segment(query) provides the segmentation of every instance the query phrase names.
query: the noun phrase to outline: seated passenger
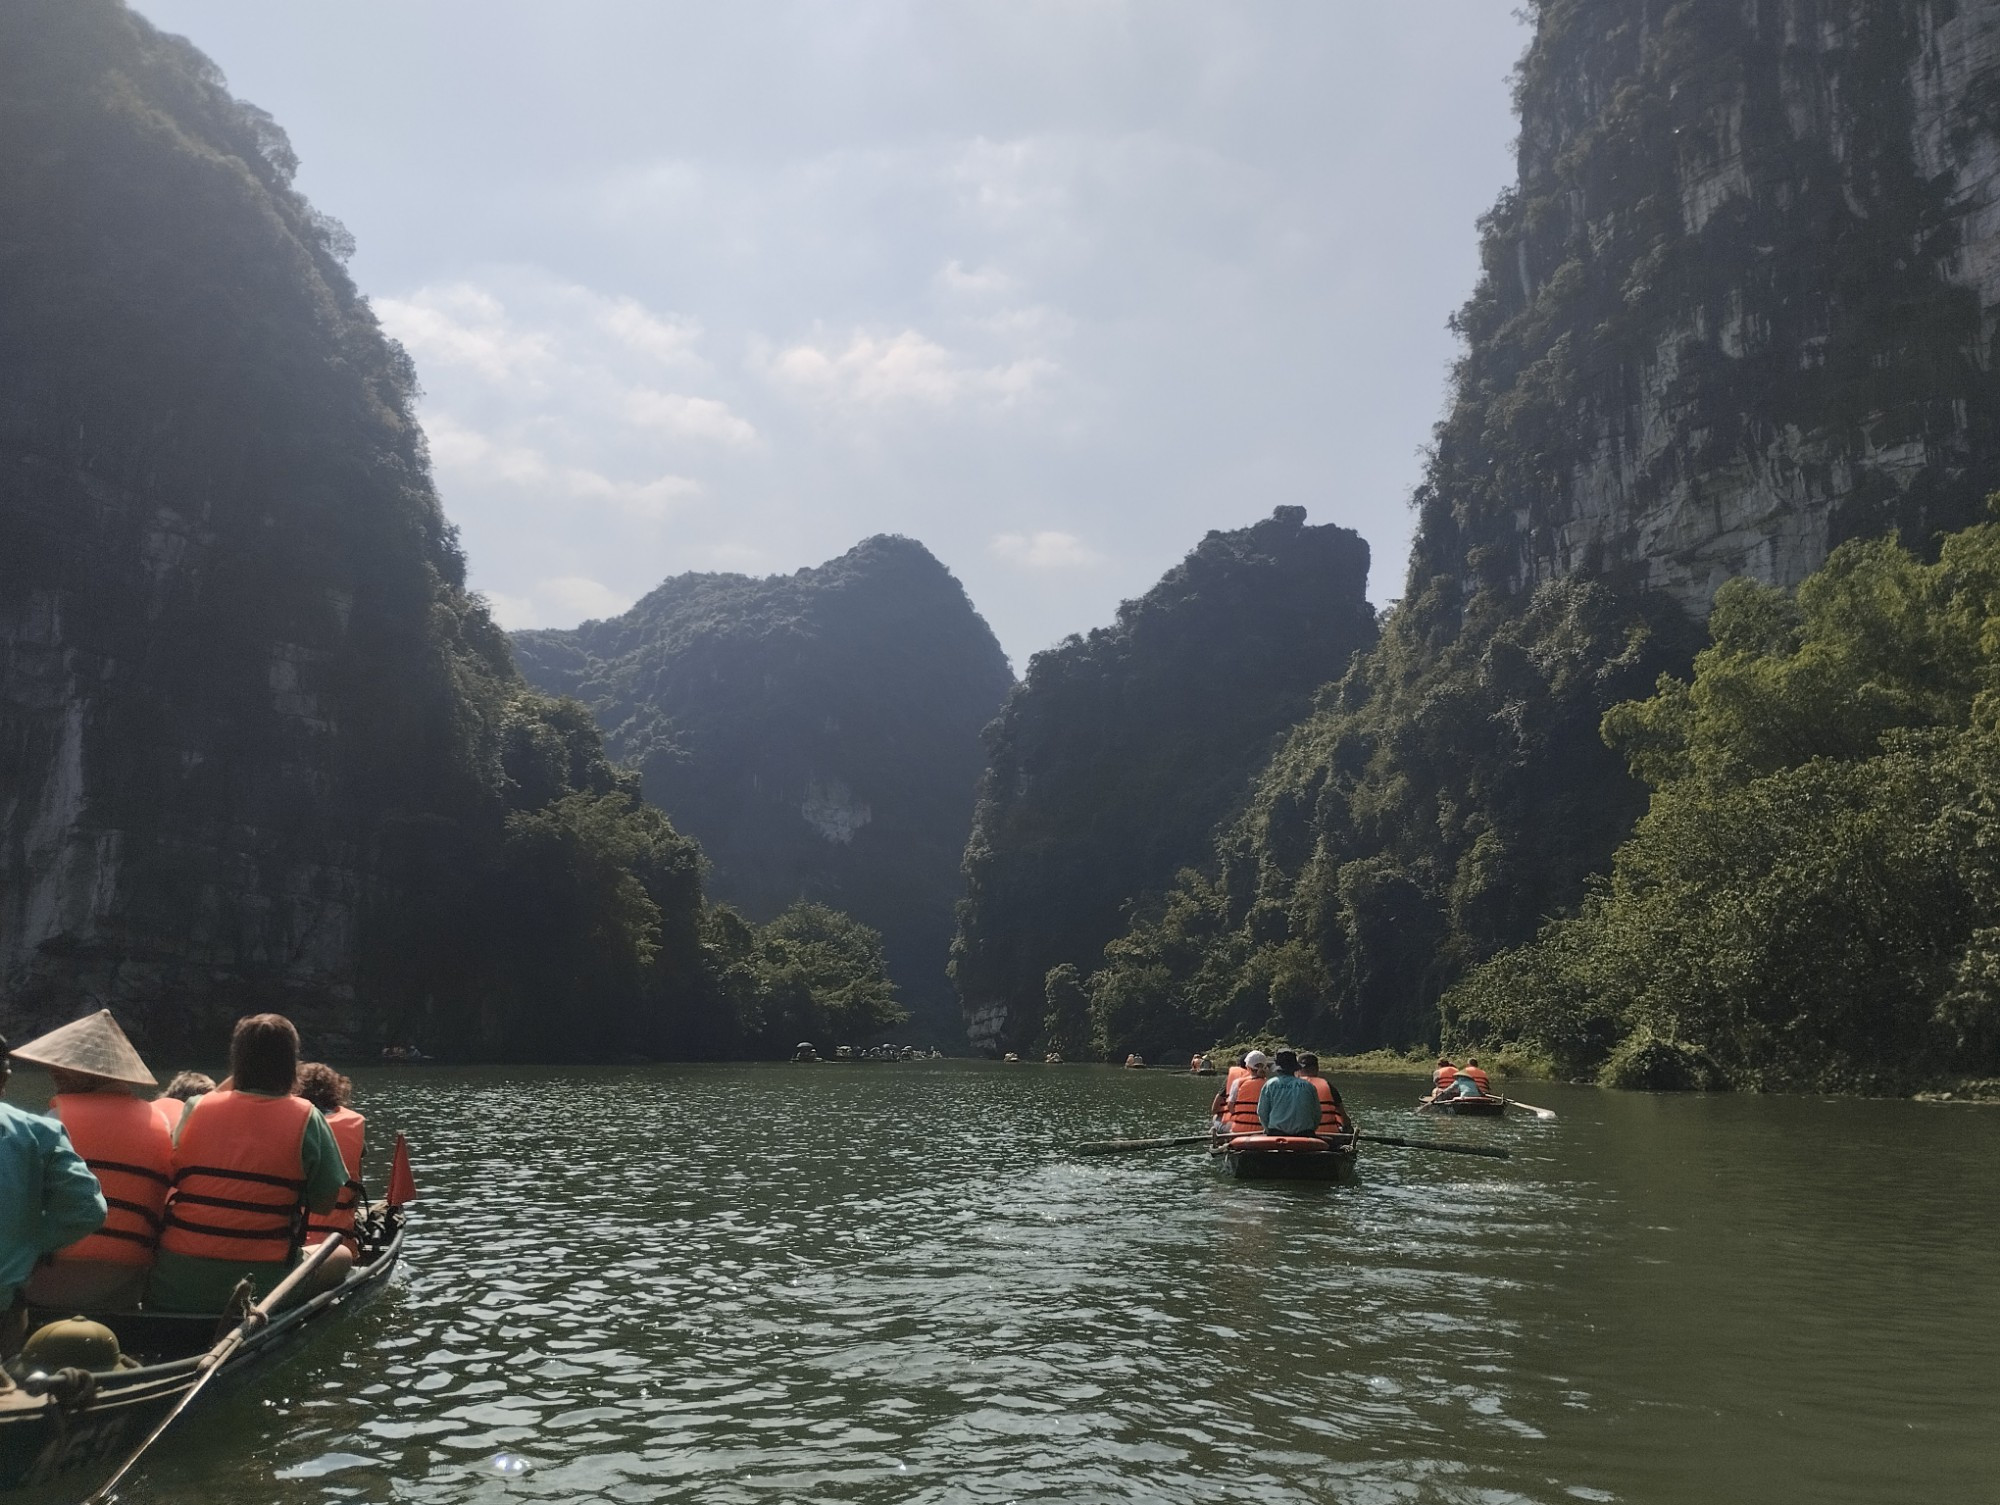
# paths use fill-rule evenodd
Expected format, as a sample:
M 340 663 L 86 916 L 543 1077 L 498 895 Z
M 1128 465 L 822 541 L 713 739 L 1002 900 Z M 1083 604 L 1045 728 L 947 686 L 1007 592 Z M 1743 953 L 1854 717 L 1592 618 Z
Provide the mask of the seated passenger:
M 1349 1123 L 1339 1091 L 1321 1072 L 1319 1059 L 1315 1053 L 1307 1052 L 1300 1055 L 1300 1075 L 1314 1086 L 1320 1102 L 1320 1120 L 1317 1132 L 1322 1138 L 1347 1133 Z
M 1256 1101 L 1256 1114 L 1263 1132 L 1273 1135 L 1300 1137 L 1317 1135 L 1321 1115 L 1320 1097 L 1311 1084 L 1297 1075 L 1299 1060 L 1295 1053 L 1288 1049 L 1276 1051 L 1272 1074 L 1264 1081 Z
M 291 1092 L 297 1073 L 298 1035 L 289 1020 L 273 1013 L 239 1019 L 231 1039 L 231 1081 L 190 1103 L 175 1141 L 173 1181 L 147 1304 L 166 1311 L 222 1312 L 239 1278 L 251 1277 L 257 1296 L 268 1294 L 296 1262 L 302 1213 L 331 1211 L 348 1177 L 339 1147 L 319 1110 Z M 345 1251 L 328 1256 L 331 1264 L 345 1268 Z
M 1477 1081 L 1467 1073 L 1460 1073 L 1453 1084 L 1452 1093 L 1460 1097 L 1481 1097 L 1485 1095 Z
M 1264 1132 L 1257 1107 L 1270 1059 L 1260 1050 L 1252 1050 L 1244 1057 L 1244 1073 L 1233 1080 L 1228 1087 L 1222 1118 L 1225 1133 L 1254 1134 Z
M 166 1125 L 170 1133 L 177 1130 L 187 1104 L 192 1099 L 215 1090 L 216 1086 L 214 1079 L 201 1072 L 183 1071 L 174 1076 L 160 1096 L 153 1101 L 153 1109 Z
M 79 1240 L 102 1225 L 108 1211 L 97 1180 L 77 1154 L 63 1128 L 51 1119 L 0 1101 L 0 1314 L 0 1359 L 12 1359 L 21 1347 L 27 1310 L 18 1297 L 40 1256 Z M 8 1042 L 0 1037 L 0 1090 L 4 1090 L 12 1070 Z M 0 1368 L 0 1392 L 12 1391 L 14 1381 Z
M 352 1082 L 326 1064 L 314 1062 L 300 1066 L 294 1091 L 321 1111 L 341 1151 L 347 1179 L 332 1210 L 308 1219 L 306 1241 L 309 1246 L 334 1235 L 345 1237 L 350 1255 L 358 1251 L 352 1237 L 355 1221 L 355 1208 L 364 1189 L 361 1177 L 366 1118 L 351 1108 Z
M 167 1130 L 136 1089 L 158 1084 L 108 1010 L 99 1012 L 43 1035 L 14 1050 L 14 1058 L 48 1068 L 54 1090 L 48 1113 L 63 1125 L 74 1148 L 99 1181 L 108 1211 L 100 1229 L 53 1252 L 50 1263 L 37 1268 L 24 1287 L 29 1304 L 78 1311 L 128 1310 L 139 1304 L 154 1257 L 171 1169 L 172 1144 Z
M 1476 1085 L 1480 1095 L 1491 1095 L 1490 1077 L 1480 1066 L 1476 1058 L 1470 1058 L 1461 1075 L 1470 1078 Z

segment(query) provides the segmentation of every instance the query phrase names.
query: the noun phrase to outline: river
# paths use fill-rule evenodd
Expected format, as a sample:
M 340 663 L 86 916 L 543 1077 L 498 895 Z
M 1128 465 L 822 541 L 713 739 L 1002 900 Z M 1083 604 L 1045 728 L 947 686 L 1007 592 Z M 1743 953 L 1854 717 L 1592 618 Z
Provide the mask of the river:
M 1083 1138 L 1198 1129 L 1213 1083 L 1154 1070 L 954 1064 L 363 1071 L 356 1082 L 379 1161 L 396 1127 L 410 1135 L 420 1192 L 406 1268 L 392 1292 L 260 1386 L 194 1417 L 151 1459 L 128 1501 L 279 1502 L 1025 1501 L 1670 1502 L 1991 1500 L 2000 1486 L 2000 1110 L 1881 1101 L 1639 1095 L 1521 1083 L 1558 1120 L 1434 1121 L 1409 1114 L 1415 1080 L 1357 1076 L 1342 1085 L 1370 1129 L 1509 1148 L 1509 1162 L 1374 1148 L 1355 1187 L 1237 1184 L 1214 1175 L 1199 1149 L 1080 1159 L 1063 1148 Z

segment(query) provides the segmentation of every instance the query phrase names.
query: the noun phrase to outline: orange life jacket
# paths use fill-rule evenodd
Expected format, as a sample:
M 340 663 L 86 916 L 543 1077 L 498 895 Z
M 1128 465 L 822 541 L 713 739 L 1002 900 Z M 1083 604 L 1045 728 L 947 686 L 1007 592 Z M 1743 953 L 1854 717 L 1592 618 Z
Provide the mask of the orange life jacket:
M 1442 1090 L 1452 1086 L 1457 1076 L 1457 1067 L 1446 1065 L 1438 1068 L 1434 1073 L 1433 1079 L 1435 1088 Z
M 1237 1064 L 1232 1064 L 1227 1071 L 1223 1088 L 1225 1094 L 1232 1088 L 1238 1079 L 1252 1074 L 1247 1067 Z
M 1331 1084 L 1322 1077 L 1308 1077 L 1318 1094 L 1320 1105 L 1320 1121 L 1317 1132 L 1321 1135 L 1344 1134 L 1347 1128 L 1346 1116 L 1335 1100 Z
M 98 1231 L 55 1252 L 57 1261 L 86 1260 L 141 1267 L 152 1264 L 172 1169 L 172 1140 L 147 1102 L 122 1092 L 86 1092 L 53 1096 L 49 1109 L 67 1130 L 73 1147 L 97 1177 L 107 1205 L 106 1221 Z
M 339 1147 L 348 1176 L 332 1209 L 326 1213 L 308 1213 L 307 1243 L 315 1243 L 330 1235 L 346 1235 L 351 1247 L 357 1201 L 364 1186 L 360 1180 L 366 1118 L 348 1107 L 342 1107 L 325 1117 Z
M 160 1249 L 177 1254 L 250 1263 L 282 1263 L 291 1257 L 306 1182 L 301 1142 L 314 1106 L 297 1096 L 268 1097 L 221 1088 L 198 1099 L 185 1122 L 173 1155 L 173 1186 L 167 1204 Z
M 1490 1076 L 1481 1068 L 1470 1066 L 1462 1070 L 1461 1074 L 1469 1077 L 1480 1090 L 1481 1095 L 1490 1095 Z
M 187 1105 L 184 1100 L 174 1098 L 162 1097 L 152 1101 L 150 1107 L 166 1128 L 170 1137 L 178 1126 L 181 1115 Z
M 1230 1098 L 1224 1109 L 1225 1128 L 1235 1133 L 1262 1134 L 1263 1126 L 1257 1115 L 1256 1105 L 1265 1081 L 1247 1071 L 1231 1089 Z

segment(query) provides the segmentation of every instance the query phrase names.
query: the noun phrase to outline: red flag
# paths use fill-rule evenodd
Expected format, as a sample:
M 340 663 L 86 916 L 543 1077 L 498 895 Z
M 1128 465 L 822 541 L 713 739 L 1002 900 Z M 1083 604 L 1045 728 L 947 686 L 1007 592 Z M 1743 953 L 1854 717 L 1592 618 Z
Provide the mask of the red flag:
M 396 1209 L 416 1199 L 416 1190 L 410 1167 L 407 1144 L 404 1134 L 397 1132 L 386 1200 L 390 1209 Z

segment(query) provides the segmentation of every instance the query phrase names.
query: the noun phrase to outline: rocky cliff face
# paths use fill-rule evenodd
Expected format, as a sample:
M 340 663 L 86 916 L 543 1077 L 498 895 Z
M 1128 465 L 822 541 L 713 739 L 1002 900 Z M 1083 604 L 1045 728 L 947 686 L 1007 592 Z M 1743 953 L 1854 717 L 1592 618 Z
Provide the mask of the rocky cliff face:
M 954 976 L 974 1043 L 992 1051 L 1027 1046 L 1043 1033 L 1045 974 L 1065 962 L 1087 973 L 1102 961 L 1102 947 L 1124 929 L 1126 907 L 1172 885 L 1177 871 L 1208 856 L 1215 827 L 1242 803 L 1275 738 L 1308 712 L 1314 693 L 1375 640 L 1375 615 L 1365 598 L 1369 548 L 1351 529 L 1307 525 L 1305 508 L 1287 507 L 1248 529 L 1211 533 L 1144 597 L 1121 606 L 1116 623 L 1035 656 L 1025 679 L 987 733 L 989 764 L 965 861 L 968 889 L 953 947 Z
M 979 736 L 1013 683 L 1003 652 L 953 576 L 914 540 L 876 536 L 823 566 L 773 578 L 691 573 L 667 581 L 619 618 L 565 630 L 515 633 L 515 655 L 529 681 L 546 692 L 577 696 L 593 708 L 613 756 L 631 760 L 643 774 L 646 795 L 702 844 L 712 863 L 709 892 L 762 921 L 802 898 L 827 903 L 879 930 L 916 1038 L 945 1045 L 963 1038 L 945 974 L 959 866 L 982 760 Z
M 1615 574 L 1668 592 L 1699 615 L 1723 580 L 1740 573 L 1787 586 L 1805 577 L 1839 539 L 1898 526 L 1913 544 L 1974 519 L 1982 495 L 2000 485 L 2000 417 L 1992 365 L 2000 322 L 2000 6 L 1988 0 L 1542 0 L 1520 80 L 1520 181 L 1484 223 L 1485 280 L 1459 319 L 1469 347 L 1430 483 L 1410 588 L 1438 574 L 1516 588 L 1569 573 Z
M 502 641 L 462 590 L 462 561 L 429 484 L 407 359 L 383 338 L 341 266 L 347 237 L 289 188 L 294 158 L 269 117 L 231 98 L 206 58 L 107 0 L 19 0 L 0 9 L 0 625 L 0 1011 L 10 1032 L 108 1003 L 150 1041 L 194 1040 L 212 1053 L 226 1020 L 258 1003 L 299 1012 L 321 1050 L 361 1044 L 368 1027 L 355 1003 L 379 840 L 388 821 L 446 819 L 476 803 L 481 780 L 467 727 L 465 686 L 514 682 Z

